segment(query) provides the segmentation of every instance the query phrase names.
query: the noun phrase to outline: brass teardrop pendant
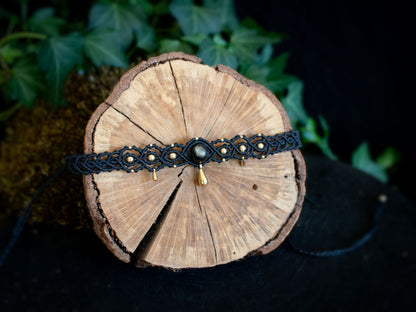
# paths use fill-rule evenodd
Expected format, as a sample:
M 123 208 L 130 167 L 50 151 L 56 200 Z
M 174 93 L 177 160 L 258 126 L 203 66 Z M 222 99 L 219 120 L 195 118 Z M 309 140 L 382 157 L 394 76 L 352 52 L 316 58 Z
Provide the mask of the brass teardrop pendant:
M 200 163 L 198 170 L 198 181 L 199 185 L 203 186 L 207 185 L 208 181 L 208 180 L 202 168 L 202 166 Z

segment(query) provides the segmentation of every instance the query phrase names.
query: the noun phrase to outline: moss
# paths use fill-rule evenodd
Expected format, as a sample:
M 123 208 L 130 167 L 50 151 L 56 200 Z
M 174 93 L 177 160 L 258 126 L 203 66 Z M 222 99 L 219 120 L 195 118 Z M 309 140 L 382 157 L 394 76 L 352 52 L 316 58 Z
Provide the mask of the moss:
M 62 160 L 67 154 L 82 153 L 86 125 L 92 113 L 100 103 L 105 100 L 122 75 L 122 69 L 104 67 L 100 69 L 95 69 L 85 75 L 71 74 L 65 88 L 65 95 L 68 104 L 66 108 L 54 109 L 49 104 L 39 100 L 33 109 L 22 108 L 6 125 L 4 140 L 1 142 L 0 169 L 0 189 L 1 203 L 0 210 L 5 214 L 19 214 L 27 202 L 42 183 L 62 165 Z M 51 185 L 38 200 L 34 203 L 32 215 L 30 219 L 31 223 L 59 224 L 70 225 L 74 227 L 88 227 L 90 222 L 83 191 L 82 176 L 65 174 Z

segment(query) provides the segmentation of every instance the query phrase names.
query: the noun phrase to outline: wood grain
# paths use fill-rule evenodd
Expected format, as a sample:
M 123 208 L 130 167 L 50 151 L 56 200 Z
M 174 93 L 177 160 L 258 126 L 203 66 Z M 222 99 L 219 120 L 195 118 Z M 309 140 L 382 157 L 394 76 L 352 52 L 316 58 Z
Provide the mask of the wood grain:
M 196 168 L 189 166 L 171 169 L 166 168 L 158 172 L 158 180 L 154 182 L 148 170 L 133 174 L 116 172 L 87 175 L 84 179 L 87 200 L 97 234 L 117 257 L 126 262 L 132 262 L 139 266 L 155 265 L 173 269 L 207 267 L 230 262 L 252 254 L 260 254 L 269 252 L 277 247 L 287 235 L 299 216 L 305 191 L 305 166 L 299 150 L 272 156 L 262 160 L 248 159 L 243 167 L 236 161 L 208 164 L 203 168 L 209 181 L 207 186 L 199 186 L 196 182 Z M 231 138 L 237 134 L 253 135 L 259 133 L 270 135 L 291 130 L 289 120 L 279 101 L 266 89 L 224 66 L 211 67 L 200 64 L 197 58 L 180 53 L 169 53 L 140 64 L 126 73 L 107 100 L 92 116 L 86 129 L 85 153 L 110 151 L 131 145 L 144 146 L 153 143 L 164 145 L 175 143 L 185 143 L 193 137 L 202 137 L 208 140 Z

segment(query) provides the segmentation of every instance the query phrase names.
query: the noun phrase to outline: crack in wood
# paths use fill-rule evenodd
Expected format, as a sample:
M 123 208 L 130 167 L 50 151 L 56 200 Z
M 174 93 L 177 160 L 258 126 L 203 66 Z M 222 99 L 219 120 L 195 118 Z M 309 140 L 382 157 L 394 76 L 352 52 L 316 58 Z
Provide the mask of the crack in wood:
M 170 61 L 169 60 L 169 65 L 172 75 L 174 81 L 178 96 L 180 105 L 181 105 L 181 110 L 184 123 L 185 128 L 185 132 L 188 136 L 189 135 L 188 132 L 187 125 L 185 117 L 184 109 L 178 86 L 176 77 L 175 75 Z
M 127 119 L 134 125 L 144 132 L 145 133 L 151 137 L 156 141 L 163 145 L 167 145 L 158 139 L 153 135 L 138 124 L 135 122 L 128 116 L 124 113 L 112 106 L 109 106 L 117 112 L 124 116 Z
M 217 255 L 217 251 L 213 236 L 212 230 L 211 227 L 207 213 L 205 208 L 204 206 L 204 210 L 202 210 L 202 206 L 200 202 L 199 194 L 197 188 L 196 184 L 195 186 L 194 185 L 197 198 L 198 204 L 201 214 L 204 214 L 205 216 L 210 234 L 211 239 L 214 251 L 215 261 L 215 263 L 218 263 Z
M 170 209 L 183 182 L 181 178 L 179 182 L 175 188 L 170 195 L 167 201 L 161 210 L 158 216 L 152 225 L 146 233 L 141 241 L 134 251 L 131 255 L 131 259 L 130 262 L 134 264 L 140 261 L 143 261 L 149 251 L 162 227 L 168 214 Z M 182 175 L 183 171 L 186 167 L 178 174 L 178 178 Z

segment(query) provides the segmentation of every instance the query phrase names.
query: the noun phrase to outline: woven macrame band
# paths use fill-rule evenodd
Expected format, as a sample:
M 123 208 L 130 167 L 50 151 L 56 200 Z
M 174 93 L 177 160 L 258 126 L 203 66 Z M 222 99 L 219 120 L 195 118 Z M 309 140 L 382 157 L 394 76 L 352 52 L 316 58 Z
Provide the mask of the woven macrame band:
M 237 135 L 231 139 L 220 139 L 210 142 L 202 138 L 193 138 L 184 145 L 176 143 L 163 147 L 154 144 L 150 144 L 142 148 L 134 146 L 126 146 L 118 150 L 110 152 L 87 154 L 72 155 L 65 158 L 66 167 L 73 173 L 89 174 L 93 173 L 108 172 L 115 170 L 123 170 L 127 172 L 137 172 L 141 170 L 146 170 L 155 172 L 165 167 L 173 168 L 188 164 L 196 167 L 200 167 L 210 162 L 222 162 L 234 159 L 243 161 L 249 158 L 263 159 L 270 155 L 300 148 L 301 144 L 300 136 L 298 131 L 294 130 L 270 136 L 259 134 L 248 137 L 245 135 Z

